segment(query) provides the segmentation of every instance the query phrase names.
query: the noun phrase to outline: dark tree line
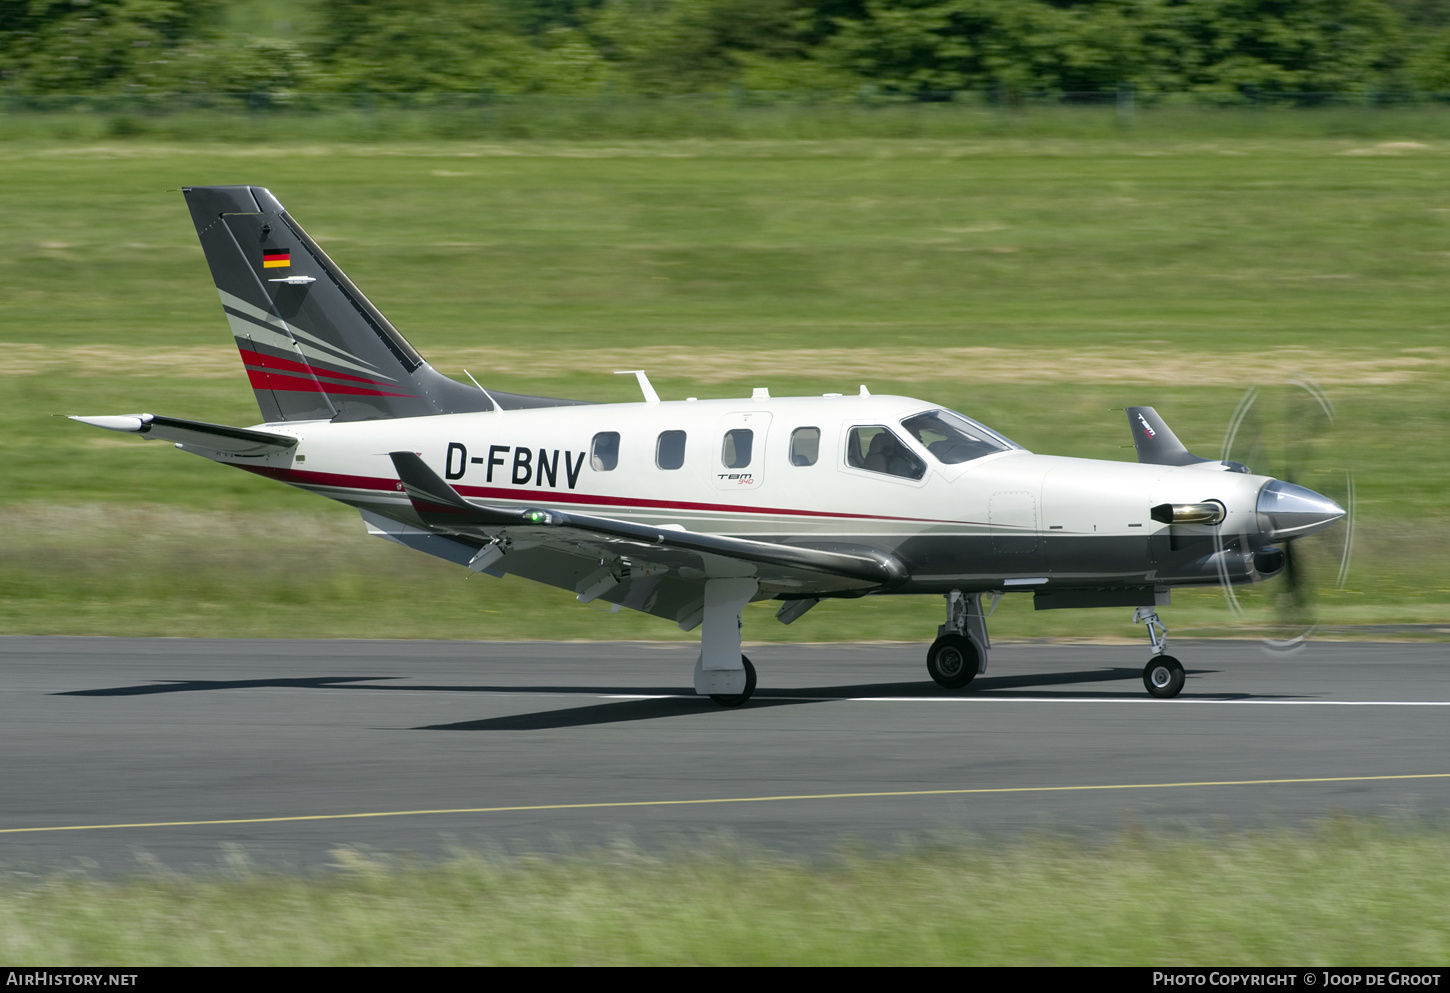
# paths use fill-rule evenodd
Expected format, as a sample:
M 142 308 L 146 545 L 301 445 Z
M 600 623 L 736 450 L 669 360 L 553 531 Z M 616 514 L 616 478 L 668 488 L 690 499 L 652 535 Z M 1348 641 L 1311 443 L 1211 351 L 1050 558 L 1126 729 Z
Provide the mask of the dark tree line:
M 1450 90 L 1450 0 L 309 0 L 316 29 L 303 41 L 227 29 L 227 0 L 0 0 L 0 84 L 14 92 L 371 93 L 425 92 L 594 94 L 607 91 L 653 95 L 722 91 L 871 92 L 917 97 L 960 91 L 1039 93 L 1105 92 L 1129 85 L 1138 93 L 1191 92 L 1212 99 L 1319 94 L 1443 93 Z

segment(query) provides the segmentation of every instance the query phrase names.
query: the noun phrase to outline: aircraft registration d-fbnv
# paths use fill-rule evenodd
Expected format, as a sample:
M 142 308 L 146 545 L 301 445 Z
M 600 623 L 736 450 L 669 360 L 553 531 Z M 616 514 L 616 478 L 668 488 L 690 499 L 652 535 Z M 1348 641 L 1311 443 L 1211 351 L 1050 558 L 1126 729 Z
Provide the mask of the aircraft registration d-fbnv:
M 928 653 L 928 673 L 945 688 L 963 687 L 986 668 L 990 644 L 982 601 L 1013 592 L 1032 593 L 1036 608 L 1134 607 L 1154 646 L 1142 677 L 1150 695 L 1172 698 L 1184 686 L 1184 667 L 1165 652 L 1165 633 L 1154 608 L 1167 602 L 1172 587 L 1256 582 L 1285 569 L 1284 542 L 1332 525 L 1345 510 L 1312 490 L 1189 453 L 1150 406 L 1127 408 L 1138 463 L 1036 455 L 968 417 L 928 402 L 899 396 L 847 395 L 778 399 L 759 388 L 747 399 L 662 401 L 641 372 L 642 402 L 603 405 L 507 393 L 455 381 L 432 369 L 264 188 L 220 185 L 183 190 L 264 423 L 241 428 L 151 414 L 75 417 L 86 424 L 175 442 L 176 447 L 355 506 L 373 534 L 481 573 L 512 574 L 676 622 L 684 630 L 703 627 L 694 688 L 723 705 L 743 704 L 755 689 L 755 669 L 741 653 L 741 611 L 752 600 L 779 600 L 778 620 L 789 624 L 824 599 L 889 594 L 938 594 L 946 597 L 946 619 Z

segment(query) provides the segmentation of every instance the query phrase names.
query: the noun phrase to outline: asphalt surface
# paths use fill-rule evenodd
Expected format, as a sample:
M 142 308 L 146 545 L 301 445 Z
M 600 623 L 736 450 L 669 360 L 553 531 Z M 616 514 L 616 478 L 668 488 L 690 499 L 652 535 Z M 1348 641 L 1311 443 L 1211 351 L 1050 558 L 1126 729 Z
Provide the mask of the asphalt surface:
M 990 671 L 965 691 L 941 691 L 925 676 L 924 645 L 772 645 L 747 648 L 761 675 L 755 699 L 740 709 L 721 709 L 689 691 L 695 648 L 682 644 L 200 640 L 0 637 L 0 867 L 27 872 L 82 867 L 110 873 L 160 864 L 181 871 L 217 869 L 241 853 L 257 865 L 306 871 L 337 863 L 339 849 L 438 859 L 456 848 L 521 853 L 628 843 L 654 851 L 733 839 L 812 858 L 857 841 L 880 846 L 939 834 L 1011 837 L 1027 831 L 1113 832 L 1130 823 L 1168 829 L 1300 825 L 1340 812 L 1442 820 L 1450 804 L 1450 644 L 1319 643 L 1292 657 L 1268 656 L 1252 642 L 1174 642 L 1190 676 L 1177 701 L 1151 700 L 1140 682 L 1146 647 L 1007 645 L 993 649 Z

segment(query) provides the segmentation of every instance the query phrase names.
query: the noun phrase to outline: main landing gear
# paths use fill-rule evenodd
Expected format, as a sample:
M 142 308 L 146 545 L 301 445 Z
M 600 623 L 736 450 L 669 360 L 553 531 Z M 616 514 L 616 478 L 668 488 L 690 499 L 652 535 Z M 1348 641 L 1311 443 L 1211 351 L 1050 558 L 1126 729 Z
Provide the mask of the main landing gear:
M 702 626 L 701 651 L 694 670 L 694 683 L 697 694 L 708 695 L 718 706 L 737 707 L 750 699 L 756 687 L 756 672 L 752 663 L 741 651 L 741 610 L 757 594 L 757 580 L 745 578 L 708 579 L 705 584 L 703 608 L 698 616 Z M 681 627 L 687 627 L 688 622 L 682 621 Z
M 1154 655 L 1143 670 L 1143 682 L 1150 695 L 1159 698 L 1174 698 L 1181 692 L 1186 679 L 1185 670 L 1177 658 L 1166 654 L 1166 630 L 1153 607 L 1139 607 L 1134 610 L 1133 623 L 1145 623 L 1154 651 Z
M 947 622 L 938 628 L 938 637 L 929 650 L 927 656 L 927 669 L 933 680 L 944 688 L 957 689 L 967 686 L 977 674 L 986 670 L 988 650 L 990 643 L 981 606 L 981 593 L 964 594 L 956 589 L 945 595 L 947 603 Z

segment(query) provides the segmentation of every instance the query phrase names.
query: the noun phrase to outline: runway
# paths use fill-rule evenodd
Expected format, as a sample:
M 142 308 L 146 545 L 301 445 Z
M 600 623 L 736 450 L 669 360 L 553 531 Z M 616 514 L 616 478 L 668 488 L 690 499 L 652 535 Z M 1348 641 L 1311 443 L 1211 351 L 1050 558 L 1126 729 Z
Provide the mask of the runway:
M 1294 826 L 1338 813 L 1440 817 L 1450 805 L 1450 645 L 1317 643 L 1295 657 L 1267 656 L 1253 642 L 1173 642 L 1190 678 L 1176 701 L 1151 700 L 1142 687 L 1143 646 L 1004 645 L 993 649 L 990 671 L 965 691 L 942 691 L 926 678 L 923 644 L 749 646 L 760 676 L 756 697 L 740 709 L 720 709 L 688 689 L 696 647 L 686 644 L 203 640 L 0 637 L 0 866 L 30 872 L 85 865 L 110 874 L 159 863 L 181 871 L 216 869 L 239 852 L 260 866 L 306 870 L 335 863 L 339 848 L 438 859 L 456 848 L 520 853 L 628 842 L 647 849 L 699 846 L 721 836 L 810 857 L 859 840 L 879 846 L 938 834 L 1013 837 L 1030 830 L 1104 832 L 1132 824 L 1169 828 Z

